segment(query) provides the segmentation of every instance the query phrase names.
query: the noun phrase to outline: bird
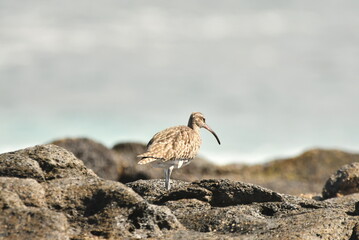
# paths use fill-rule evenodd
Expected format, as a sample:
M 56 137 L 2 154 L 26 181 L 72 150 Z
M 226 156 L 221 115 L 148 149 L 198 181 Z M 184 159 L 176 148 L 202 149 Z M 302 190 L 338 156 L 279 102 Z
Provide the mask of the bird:
M 196 156 L 200 148 L 202 142 L 200 134 L 200 128 L 205 128 L 214 135 L 219 145 L 222 144 L 221 143 L 216 133 L 206 124 L 206 120 L 203 114 L 199 112 L 193 112 L 190 116 L 187 126 L 177 126 L 168 128 L 155 134 L 148 143 L 146 152 L 137 156 L 141 160 L 137 163 L 141 165 L 145 164 L 149 164 L 157 168 L 163 168 L 165 177 L 165 188 L 169 191 L 171 187 L 170 182 L 170 177 L 174 168 L 178 169 L 190 163 Z

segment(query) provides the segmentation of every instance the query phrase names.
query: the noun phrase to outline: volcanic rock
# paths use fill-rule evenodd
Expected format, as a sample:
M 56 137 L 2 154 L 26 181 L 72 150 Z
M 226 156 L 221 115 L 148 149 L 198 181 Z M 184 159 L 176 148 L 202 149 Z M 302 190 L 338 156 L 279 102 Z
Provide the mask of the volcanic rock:
M 225 179 L 210 179 L 191 182 L 172 179 L 172 187 L 170 191 L 164 190 L 164 179 L 140 180 L 126 184 L 100 178 L 71 153 L 63 148 L 53 145 L 41 145 L 9 153 L 0 154 L 0 238 L 5 240 L 20 239 L 140 239 L 144 238 L 157 239 L 264 239 L 328 239 L 358 239 L 359 205 L 359 193 L 321 201 L 284 194 L 253 184 Z
M 234 165 L 218 166 L 218 174 L 216 178 L 227 178 L 232 180 L 249 182 L 266 187 L 278 192 L 298 195 L 302 193 L 315 193 L 319 194 L 322 190 L 324 184 L 331 174 L 345 164 L 348 164 L 354 162 L 359 162 L 359 154 L 349 153 L 338 150 L 316 149 L 311 149 L 297 156 L 290 158 L 275 160 L 264 164 L 250 165 L 246 166 L 240 165 Z
M 355 205 L 356 201 L 354 197 L 337 199 L 329 201 L 319 201 L 282 194 L 251 184 L 226 180 L 205 180 L 190 183 L 173 179 L 171 191 L 164 190 L 163 180 L 141 180 L 127 184 L 151 203 L 168 207 L 182 224 L 190 231 L 203 233 L 200 238 L 249 239 L 348 239 L 355 234 L 355 226 L 359 219 L 355 211 Z M 180 239 L 175 232 L 172 236 L 166 235 L 169 239 Z
M 163 231 L 183 228 L 176 218 L 167 207 L 150 204 L 131 189 L 120 183 L 102 179 L 98 177 L 90 170 L 85 167 L 82 161 L 78 159 L 71 153 L 60 147 L 53 145 L 43 145 L 8 153 L 0 154 L 0 196 L 0 235 L 1 239 L 78 239 L 98 237 L 107 239 L 112 238 L 130 237 L 141 238 L 161 236 Z
M 336 172 L 335 174 L 331 175 L 324 186 L 322 194 L 325 199 L 340 196 L 359 192 L 359 162 L 355 162 L 350 164 L 345 165 Z
M 6 176 L 24 178 L 32 178 L 39 182 L 49 180 L 74 176 L 90 176 L 94 177 L 96 176 L 93 171 L 85 167 L 82 161 L 77 158 L 71 153 L 60 147 L 53 145 L 39 145 L 37 146 L 3 154 L 0 154 L 0 176 Z
M 121 166 L 121 170 L 122 170 L 120 174 L 119 181 L 125 183 L 135 181 L 140 179 L 144 179 L 157 178 L 163 172 L 159 169 L 152 169 L 149 171 L 147 166 L 142 166 L 137 164 L 138 160 L 137 155 L 141 154 L 141 153 L 145 152 L 146 148 L 145 144 L 137 143 L 118 143 L 113 147 L 113 151 L 118 155 L 118 160 L 117 165 Z
M 90 139 L 86 138 L 68 138 L 66 139 L 57 140 L 51 143 L 61 147 L 62 147 L 73 153 L 76 157 L 84 162 L 85 166 L 93 170 L 99 177 L 110 180 L 119 180 L 119 168 L 117 164 L 118 160 L 114 152 L 103 145 Z

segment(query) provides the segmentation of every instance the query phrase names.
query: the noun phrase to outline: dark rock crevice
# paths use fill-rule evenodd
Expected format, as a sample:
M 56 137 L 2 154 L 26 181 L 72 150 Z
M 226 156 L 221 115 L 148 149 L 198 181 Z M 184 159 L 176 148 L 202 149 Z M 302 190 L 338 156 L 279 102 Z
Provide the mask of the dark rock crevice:
M 352 230 L 352 233 L 349 239 L 350 240 L 359 240 L 359 223 L 356 223 Z
M 166 202 L 171 201 L 177 201 L 183 199 L 197 199 L 204 202 L 208 202 L 210 201 L 212 197 L 212 193 L 210 191 L 206 191 L 205 189 L 190 187 L 187 188 L 182 190 L 174 191 L 169 192 L 169 193 L 159 197 L 157 200 L 153 201 L 154 204 L 158 205 L 162 205 Z

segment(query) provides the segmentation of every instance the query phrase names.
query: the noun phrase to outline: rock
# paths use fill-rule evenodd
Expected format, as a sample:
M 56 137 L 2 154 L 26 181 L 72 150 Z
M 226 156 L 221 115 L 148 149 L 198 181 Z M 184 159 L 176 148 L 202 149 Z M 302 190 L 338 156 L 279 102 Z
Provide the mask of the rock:
M 23 202 L 22 202 L 20 198 L 17 194 L 10 191 L 1 189 L 0 196 L 0 209 L 6 209 L 12 207 L 21 208 L 25 208 L 25 206 Z
M 158 178 L 159 174 L 163 172 L 158 169 L 153 169 L 149 170 L 148 166 L 142 166 L 137 164 L 138 160 L 137 155 L 143 153 L 146 149 L 146 145 L 139 143 L 118 143 L 112 148 L 118 156 L 117 160 L 118 160 L 117 164 L 119 165 L 121 170 L 120 174 L 119 181 L 125 183 L 135 181 L 141 179 Z
M 359 192 L 359 162 L 355 162 L 350 164 L 345 165 L 341 168 L 327 180 L 323 189 L 322 194 L 325 199 L 339 196 L 346 195 Z
M 166 206 L 157 206 L 149 203 L 131 189 L 121 183 L 102 179 L 84 166 L 83 162 L 63 148 L 51 144 L 38 146 L 0 155 L 0 176 L 0 194 L 0 239 L 54 239 L 133 238 L 143 238 L 152 237 L 157 238 L 163 235 L 163 231 L 169 231 L 183 229 L 182 225 Z
M 240 204 L 247 204 L 255 202 L 279 202 L 283 200 L 281 195 L 275 192 L 261 187 L 256 185 L 245 183 L 226 180 L 210 180 L 204 180 L 194 183 L 212 192 L 211 206 L 224 206 Z
M 127 184 L 147 200 L 154 204 L 167 206 L 177 218 L 190 232 L 183 233 L 183 231 L 165 235 L 167 239 L 184 239 L 179 237 L 179 232 L 185 236 L 189 234 L 201 239 L 215 239 L 219 238 L 228 239 L 334 239 L 347 239 L 354 234 L 354 228 L 358 219 L 355 214 L 355 199 L 343 199 L 339 202 L 325 201 L 324 202 L 276 193 L 272 191 L 255 185 L 225 180 L 218 180 L 210 179 L 190 183 L 182 181 L 173 180 L 171 191 L 164 190 L 163 180 L 142 180 Z M 204 234 L 198 236 L 199 232 Z
M 359 223 L 357 223 L 354 228 L 353 230 L 353 234 L 351 236 L 349 240 L 358 240 L 359 238 Z
M 49 210 L 45 208 L 20 208 L 17 207 L 13 208 L 2 209 L 0 216 L 0 238 L 5 240 L 22 239 L 34 239 L 65 240 L 70 239 L 71 233 L 66 217 L 62 213 L 58 213 L 54 211 Z
M 0 190 L 2 194 L 6 192 L 10 192 L 12 194 L 16 196 L 23 206 L 34 207 L 47 207 L 45 196 L 45 192 L 41 184 L 39 184 L 36 180 L 32 179 L 24 179 L 9 177 L 0 177 Z M 6 197 L 4 200 L 7 201 Z M 12 206 L 10 204 L 8 207 Z
M 189 198 L 198 199 L 207 202 L 211 201 L 212 197 L 212 192 L 206 189 L 196 185 L 180 180 L 171 180 L 172 187 L 170 191 L 167 191 L 164 186 L 164 180 L 152 179 L 154 180 L 140 180 L 126 184 L 145 199 L 151 203 L 158 204 L 162 204 L 167 201 L 174 200 L 179 200 L 185 198 Z
M 45 191 L 41 184 L 33 179 L 23 179 L 12 177 L 0 177 L 0 207 L 1 211 L 0 216 L 0 239 L 48 239 L 69 239 L 70 233 L 69 225 L 65 216 L 61 213 L 47 209 L 47 205 L 45 195 Z
M 166 201 L 183 199 L 184 198 L 193 198 L 202 201 L 208 202 L 213 206 L 224 207 L 222 206 L 241 204 L 247 204 L 255 202 L 264 202 L 283 201 L 282 196 L 270 190 L 262 188 L 258 186 L 250 184 L 225 180 L 204 180 L 191 183 L 178 180 L 172 180 L 173 187 L 170 191 L 165 190 L 163 181 L 159 180 L 138 181 L 126 184 L 136 192 L 152 203 L 162 203 Z
M 139 236 L 144 237 L 161 235 L 161 230 L 181 228 L 181 225 L 167 207 L 150 205 L 131 189 L 120 183 L 111 181 L 107 181 L 97 178 L 82 179 L 68 178 L 68 179 L 54 180 L 46 185 L 46 197 L 50 209 L 65 212 L 74 229 L 81 234 L 91 235 L 107 238 Z
M 37 160 L 30 158 L 30 153 L 26 150 L 21 150 L 14 152 L 5 153 L 0 155 L 0 176 L 20 177 L 25 178 L 31 178 L 36 179 L 40 181 L 45 179 L 43 171 Z
M 313 149 L 291 158 L 283 159 L 271 161 L 264 164 L 251 165 L 247 166 L 231 164 L 226 166 L 219 166 L 217 170 L 218 174 L 213 178 L 227 178 L 232 180 L 249 182 L 260 185 L 278 192 L 297 195 L 303 193 L 321 193 L 324 183 L 332 173 L 345 164 L 359 161 L 359 154 L 349 153 L 337 150 Z
M 73 153 L 76 157 L 80 159 L 84 162 L 85 166 L 91 169 L 100 177 L 110 180 L 118 180 L 120 175 L 118 169 L 117 161 L 117 157 L 114 152 L 103 145 L 94 141 L 90 139 L 84 138 L 68 138 L 66 139 L 57 140 L 51 143 L 61 147 L 62 147 Z
M 357 239 L 358 234 L 359 206 L 358 200 L 359 194 L 353 194 L 337 198 L 332 198 L 322 201 L 278 193 L 254 184 L 222 179 L 210 179 L 190 182 L 179 180 L 173 180 L 171 191 L 164 190 L 164 179 L 140 180 L 126 184 L 100 178 L 85 166 L 83 162 L 63 148 L 53 145 L 42 145 L 9 153 L 0 154 L 0 227 L 0 239 L 71 239 L 75 240 L 86 239 L 140 239 L 144 238 L 157 239 L 279 239 Z
M 171 178 L 181 180 L 190 181 L 194 181 L 207 178 L 220 178 L 218 172 L 218 170 L 220 167 L 207 160 L 200 156 L 197 156 L 189 165 L 185 166 L 180 169 L 176 170 L 173 171 Z M 162 178 L 164 177 L 163 175 Z
M 142 153 L 146 151 L 146 145 L 141 143 L 127 142 L 123 143 L 119 143 L 113 146 L 113 150 L 117 151 L 119 153 L 123 156 L 128 159 L 131 159 L 131 162 L 133 159 L 137 159 L 137 155 Z
M 86 168 L 81 160 L 77 159 L 73 154 L 58 146 L 48 144 L 46 145 L 40 145 L 12 152 L 6 153 L 0 155 L 0 176 L 16 177 L 23 178 L 32 178 L 39 182 L 41 182 L 57 178 L 64 178 L 74 176 L 96 176 L 93 171 Z

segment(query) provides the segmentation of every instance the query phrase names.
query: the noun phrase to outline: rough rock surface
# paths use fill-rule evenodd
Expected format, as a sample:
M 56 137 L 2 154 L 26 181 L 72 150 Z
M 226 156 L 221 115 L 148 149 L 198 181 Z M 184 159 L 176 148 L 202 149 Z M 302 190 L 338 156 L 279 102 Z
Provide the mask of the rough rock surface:
M 31 178 L 41 182 L 54 179 L 71 177 L 72 176 L 77 176 L 96 177 L 96 174 L 91 170 L 85 167 L 82 161 L 77 158 L 71 153 L 60 147 L 53 145 L 42 145 L 20 150 L 13 152 L 5 153 L 0 155 L 0 176 L 4 176 L 24 178 Z
M 138 160 L 137 155 L 145 152 L 146 148 L 145 144 L 137 143 L 117 143 L 113 148 L 114 152 L 120 157 L 116 158 L 120 161 L 117 163 L 121 166 L 121 170 L 119 181 L 125 183 L 130 182 L 141 179 L 147 179 L 154 178 L 158 177 L 160 173 L 159 169 L 155 169 L 152 171 L 147 171 L 148 168 L 146 166 L 142 166 L 137 164 Z
M 140 180 L 127 185 L 153 204 L 168 206 L 177 218 L 190 232 L 167 234 L 165 239 L 185 239 L 178 236 L 195 236 L 202 239 L 302 239 L 356 239 L 356 225 L 359 219 L 355 205 L 359 195 L 351 195 L 346 198 L 334 199 L 326 201 L 320 201 L 281 194 L 272 191 L 255 185 L 225 180 L 205 180 L 191 183 L 173 180 L 172 189 L 168 192 L 163 189 L 163 180 Z
M 249 204 L 255 202 L 263 202 L 282 201 L 282 197 L 280 194 L 256 185 L 230 181 L 228 180 L 215 180 L 212 179 L 208 180 L 203 180 L 191 183 L 178 180 L 174 180 L 175 188 L 170 191 L 165 190 L 163 180 L 141 180 L 126 184 L 136 192 L 143 196 L 147 200 L 153 203 L 160 204 L 167 201 L 174 200 L 178 200 L 184 198 L 194 198 L 205 202 L 209 202 L 212 206 L 223 207 L 228 205 L 245 204 Z
M 114 152 L 103 145 L 90 139 L 86 138 L 67 138 L 65 139 L 57 140 L 51 143 L 64 148 L 73 153 L 76 157 L 80 159 L 84 162 L 85 166 L 91 169 L 99 176 L 105 179 L 114 180 L 119 180 L 119 174 L 117 162 L 118 162 L 117 157 Z
M 359 192 L 359 162 L 355 162 L 355 163 L 348 164 L 339 169 L 335 174 L 331 175 L 324 186 L 322 194 L 324 198 L 330 198 Z
M 99 178 L 71 153 L 60 147 L 53 145 L 42 145 L 0 155 L 0 196 L 0 239 L 59 239 L 110 238 L 131 237 L 140 238 L 161 236 L 163 230 L 179 229 L 184 228 L 167 207 L 150 204 L 131 189 L 121 183 Z
M 72 239 L 138 239 L 142 238 L 161 239 L 312 239 L 358 239 L 359 201 L 359 194 L 353 194 L 338 198 L 333 198 L 322 201 L 286 195 L 252 184 L 227 180 L 213 179 L 188 182 L 173 179 L 171 191 L 165 191 L 163 179 L 141 180 L 125 185 L 121 183 L 100 178 L 85 166 L 83 162 L 63 148 L 53 145 L 41 145 L 9 153 L 0 154 L 0 239 Z
M 271 161 L 267 163 L 263 164 L 245 166 L 237 165 L 227 165 L 218 167 L 218 175 L 210 178 L 227 178 L 238 181 L 242 181 L 254 183 L 269 188 L 278 192 L 291 194 L 312 193 L 320 193 L 326 180 L 330 177 L 329 176 L 343 165 L 355 162 L 359 162 L 359 154 L 349 153 L 337 150 L 313 149 L 305 152 L 296 157 Z

